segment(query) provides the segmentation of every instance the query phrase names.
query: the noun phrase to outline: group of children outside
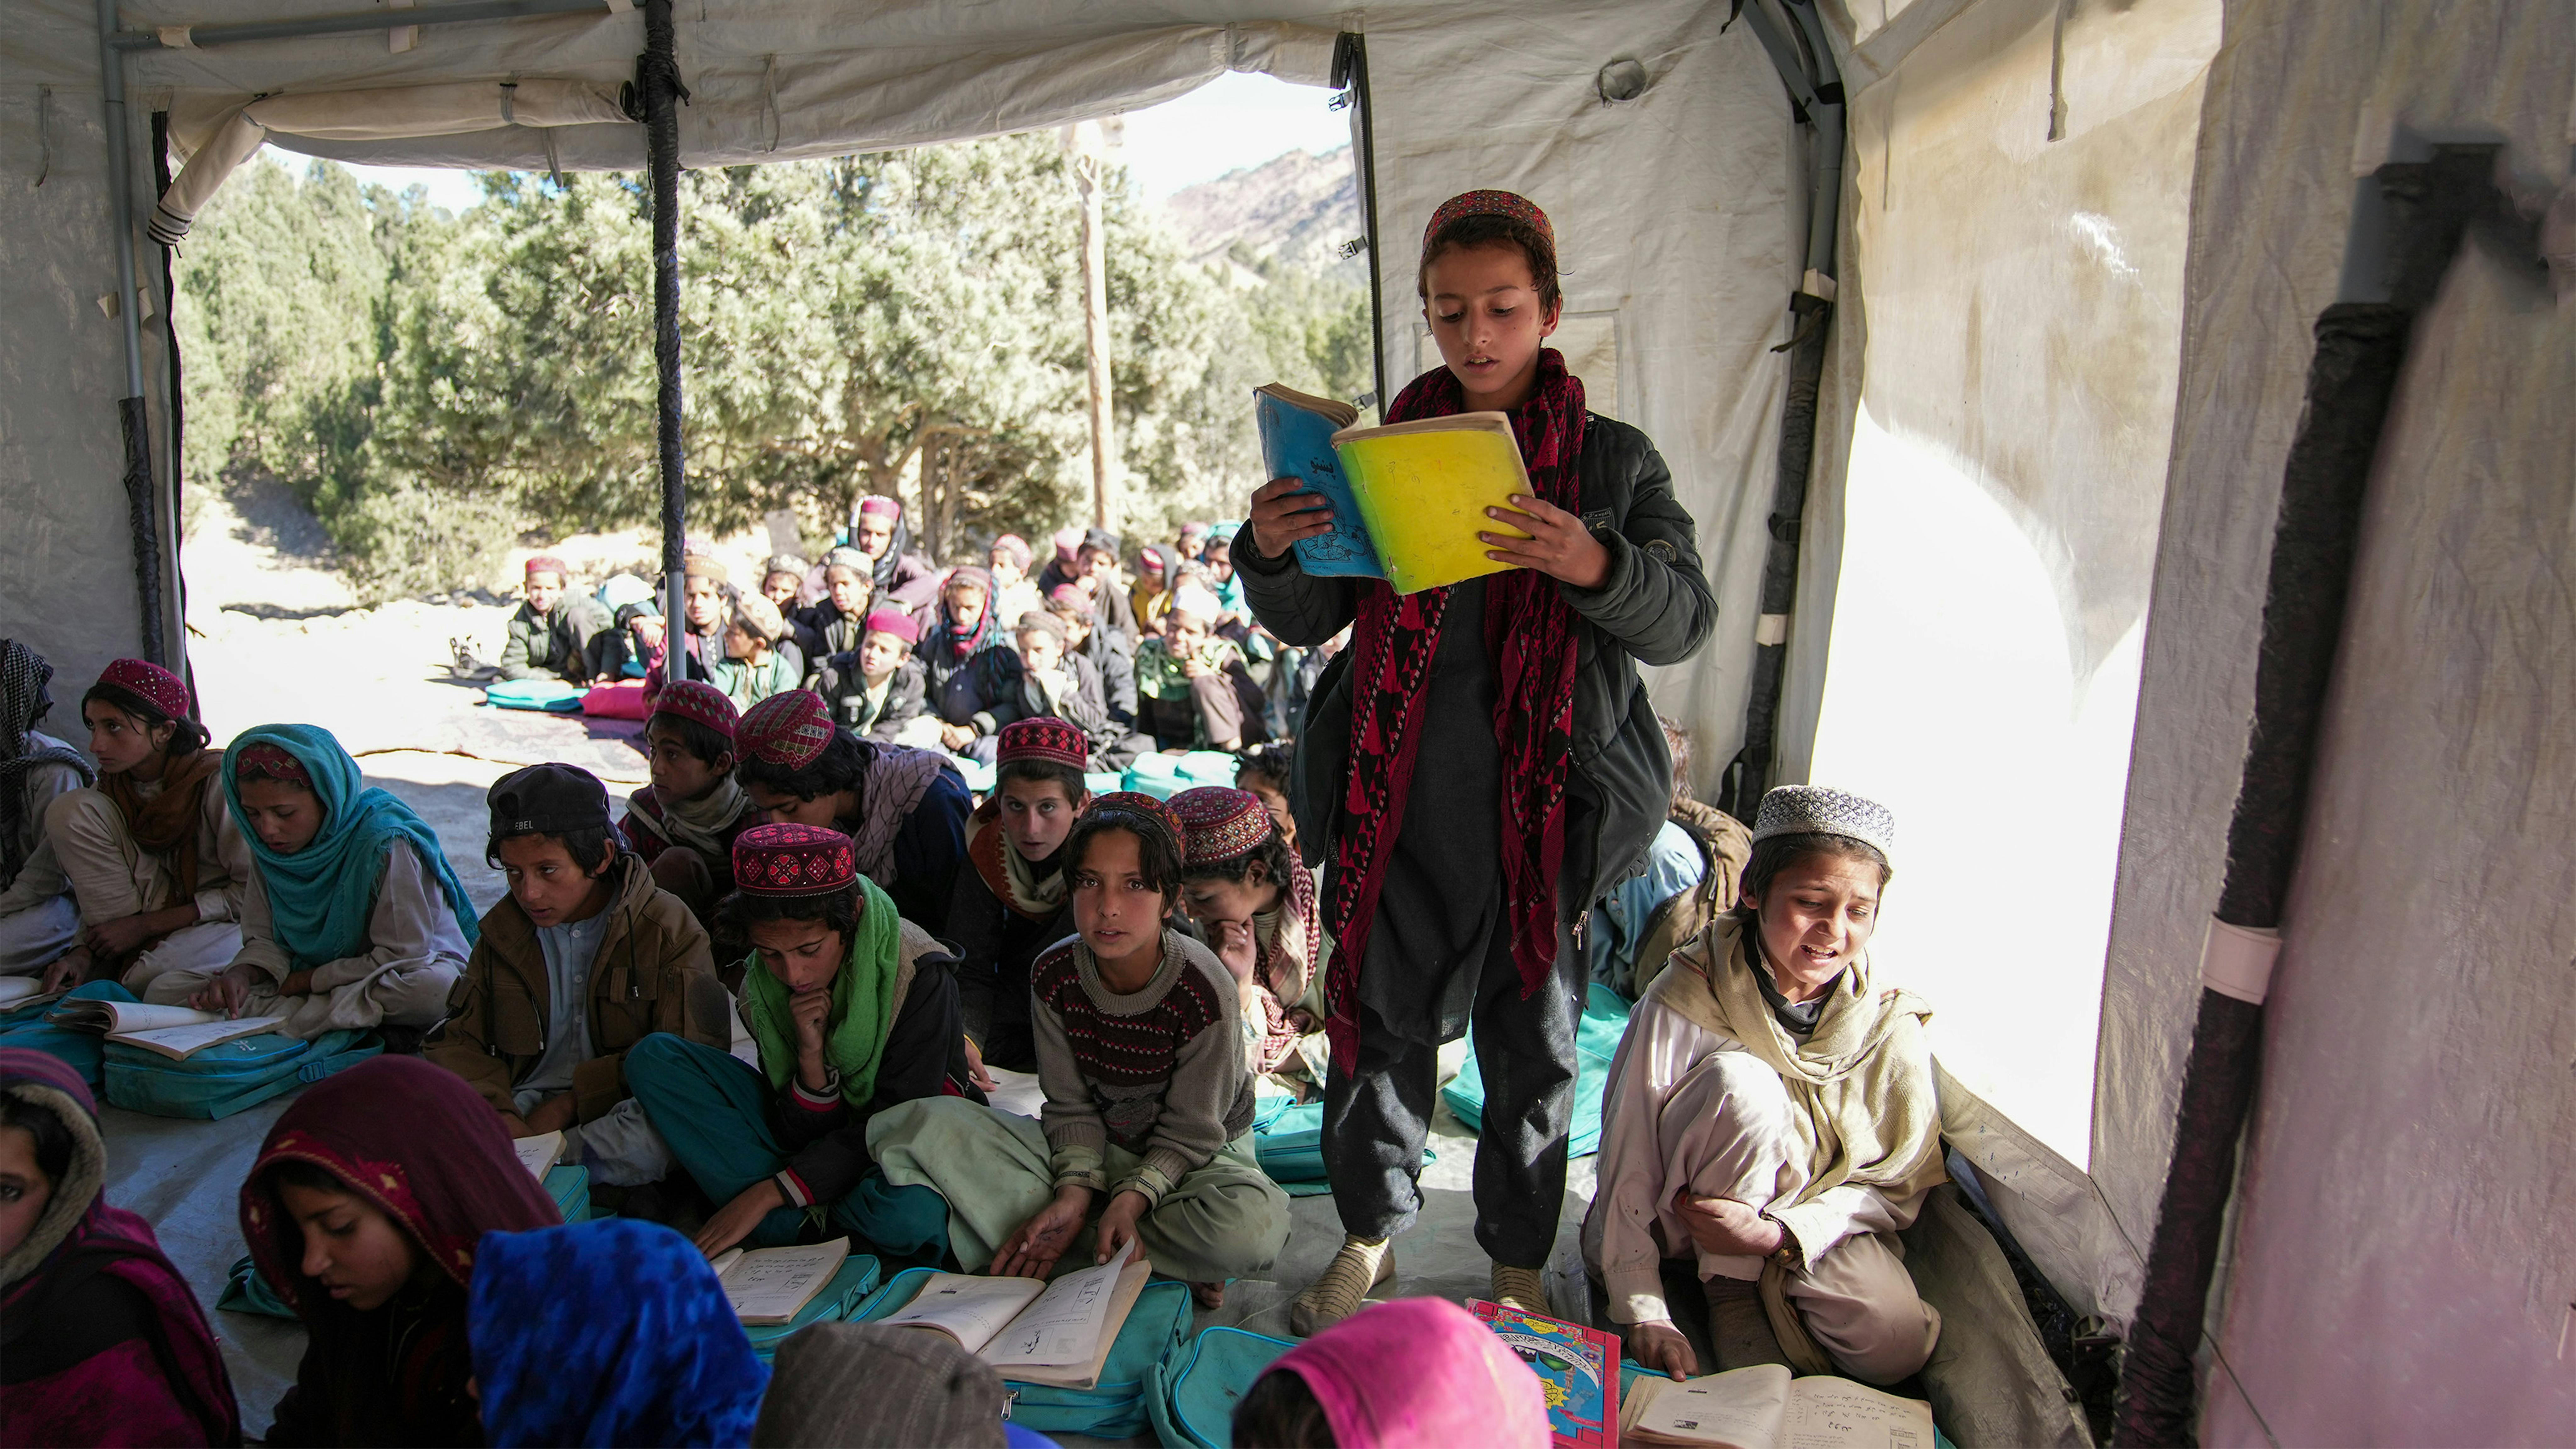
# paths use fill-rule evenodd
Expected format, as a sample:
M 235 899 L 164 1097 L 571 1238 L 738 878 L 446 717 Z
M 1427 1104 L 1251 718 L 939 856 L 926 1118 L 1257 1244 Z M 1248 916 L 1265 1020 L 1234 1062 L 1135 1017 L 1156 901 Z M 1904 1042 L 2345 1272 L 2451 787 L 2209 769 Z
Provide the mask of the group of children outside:
M 1117 586 L 1115 543 L 1081 535 L 1034 581 L 1019 539 L 943 580 L 903 550 L 900 512 L 867 505 L 805 655 L 757 593 L 717 613 L 721 574 L 692 564 L 685 646 L 753 668 L 797 646 L 810 682 L 745 701 L 721 671 L 659 687 L 645 733 L 651 779 L 616 815 L 596 777 L 560 763 L 522 768 L 491 787 L 487 858 L 509 893 L 478 920 L 429 830 L 318 728 L 262 725 L 213 750 L 180 679 L 120 660 L 82 698 L 90 758 L 37 731 L 49 702 L 42 660 L 0 641 L 1 968 L 285 1019 L 281 1031 L 380 1030 L 389 1054 L 312 1086 L 278 1119 L 239 1193 L 244 1238 L 312 1340 L 268 1443 L 632 1443 L 738 1443 L 864 1419 L 865 1364 L 928 1386 L 928 1354 L 852 1325 L 790 1341 L 773 1380 L 750 1355 L 703 1262 L 728 1249 L 845 1237 L 890 1263 L 1042 1277 L 1134 1247 L 1208 1307 L 1280 1260 L 1291 1216 L 1253 1146 L 1261 1097 L 1321 1102 L 1324 1163 L 1344 1241 L 1290 1309 L 1296 1349 L 1243 1400 L 1237 1444 L 1545 1442 L 1534 1381 L 1463 1312 L 1413 1299 L 1369 1308 L 1416 1217 L 1441 1044 L 1471 1033 L 1487 1093 L 1472 1192 L 1496 1301 L 1585 1320 L 1542 1281 L 1562 1212 L 1578 1015 L 1595 981 L 1637 1002 L 1606 1084 L 1598 1187 L 1580 1243 L 1631 1358 L 1673 1376 L 1767 1361 L 1894 1384 L 1922 1368 L 1940 1331 L 1893 1242 L 1943 1175 L 1921 1000 L 1876 982 L 1867 948 L 1895 856 L 1894 819 L 1871 800 L 1810 786 L 1773 790 L 1750 828 L 1691 800 L 1636 669 L 1690 656 L 1716 614 L 1689 517 L 1642 433 L 1594 413 L 1547 337 L 1561 308 L 1548 218 L 1510 192 L 1470 192 L 1442 206 L 1425 233 L 1420 290 L 1444 363 L 1395 397 L 1390 421 L 1487 408 L 1510 415 L 1533 487 L 1479 535 L 1507 571 L 1417 595 L 1299 570 L 1291 545 L 1330 526 L 1292 479 L 1257 489 L 1246 526 L 1151 549 L 1133 590 Z M 108 1413 L 148 1414 L 169 1442 L 232 1442 L 240 1419 L 202 1317 L 143 1222 L 104 1203 L 95 1107 L 78 1075 L 0 1041 L 0 1273 L 11 1354 L 0 1375 L 9 1432 L 96 1443 Z M 1301 711 L 1297 747 L 1249 750 L 1235 786 L 1093 796 L 1087 779 L 1137 735 L 1243 749 L 1265 710 L 1234 667 L 1254 643 L 1313 650 L 1347 635 Z M 509 1143 L 555 1130 L 625 1217 L 562 1227 Z M 996 1069 L 1035 1074 L 1044 1103 L 1035 1119 L 992 1106 Z M 887 717 L 905 698 L 942 701 L 934 738 Z M 1108 711 L 1106 657 L 1129 671 L 1131 724 Z M 1701 1365 L 1675 1315 L 1705 1315 L 1719 1364 Z M 568 658 L 550 624 L 526 636 L 529 668 Z M 995 767 L 978 804 L 950 751 Z M 1026 598 L 1005 666 L 995 619 Z

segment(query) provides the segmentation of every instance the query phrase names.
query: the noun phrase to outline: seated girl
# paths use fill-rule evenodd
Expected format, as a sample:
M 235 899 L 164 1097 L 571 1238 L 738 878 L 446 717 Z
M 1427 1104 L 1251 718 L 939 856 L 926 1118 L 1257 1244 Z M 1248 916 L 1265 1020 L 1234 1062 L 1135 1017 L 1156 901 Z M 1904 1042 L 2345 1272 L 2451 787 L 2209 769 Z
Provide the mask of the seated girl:
M 758 812 L 734 777 L 738 714 L 730 698 L 710 683 L 691 679 L 664 688 L 656 697 L 645 728 L 650 783 L 631 793 L 621 830 L 627 844 L 648 867 L 656 884 L 675 895 L 701 923 L 712 917 L 715 903 L 732 890 L 731 851 L 734 838 L 757 822 Z
M 915 655 L 923 665 L 927 697 L 934 702 L 944 699 L 949 682 L 983 651 L 1008 645 L 990 604 L 990 579 L 982 568 L 954 569 L 940 593 L 938 606 L 925 622 Z M 958 749 L 967 737 L 952 726 L 942 737 L 948 748 Z
M 1032 1015 L 1044 1104 L 1040 1122 L 965 1102 L 931 1098 L 881 1114 L 868 1139 L 890 1182 L 933 1186 L 948 1203 L 950 1246 L 966 1270 L 1044 1278 L 1088 1235 L 1091 1261 L 1106 1262 L 1132 1241 L 1158 1272 L 1189 1281 L 1201 1306 L 1221 1305 L 1225 1280 L 1266 1271 L 1277 1258 L 1290 1230 L 1286 1195 L 1257 1166 L 1251 1135 L 1255 1101 L 1240 1029 L 1234 978 L 1205 947 L 1171 927 L 1182 867 L 1181 831 L 1167 808 L 1147 795 L 1120 792 L 1097 800 L 1062 846 L 1079 936 L 1042 955 L 1032 976 Z
M 365 786 L 359 768 L 327 730 L 305 724 L 262 725 L 243 732 L 224 754 L 223 787 L 251 839 L 256 865 L 244 903 L 241 948 L 229 965 L 215 972 L 172 971 L 156 978 L 144 999 L 249 1015 L 283 1015 L 277 1032 L 306 1039 L 336 1029 L 379 1027 L 425 1030 L 446 1020 L 449 992 L 462 972 L 479 930 L 475 912 L 431 828 L 390 792 Z
M 1737 907 L 1661 972 L 1638 1005 L 1609 1073 L 1598 1191 L 1582 1232 L 1586 1262 L 1607 1286 L 1610 1317 L 1625 1327 L 1628 1356 L 1680 1379 L 1702 1372 L 1663 1298 L 1662 1260 L 1691 1260 L 1704 1286 L 1718 1371 L 1767 1362 L 1888 1385 L 1921 1369 L 1939 1336 L 1940 1318 L 1916 1293 L 1893 1235 L 1913 1222 L 1929 1190 L 1945 1179 L 1923 1001 L 1904 989 L 1875 986 L 1866 952 L 1890 870 L 1895 821 L 1880 804 L 1811 785 L 1774 788 L 1760 807 Z
M 1471 1444 L 1501 1449 L 1545 1449 L 1552 1441 L 1548 1407 L 1541 1381 L 1500 1337 L 1461 1306 L 1440 1298 L 1406 1298 L 1366 1307 L 1277 1357 L 1242 1397 L 1232 1417 L 1231 1442 L 1246 1449 L 1307 1449 L 1308 1445 L 1426 1449 Z
M 815 671 L 810 688 L 833 705 L 841 726 L 880 743 L 936 748 L 940 742 L 942 721 L 928 711 L 926 676 L 914 650 L 921 632 L 912 616 L 892 608 L 879 610 L 866 617 L 864 635 L 853 651 L 833 654 Z
M 501 1446 L 654 1445 L 678 1449 L 731 1449 L 749 1442 L 769 1378 L 713 1270 L 688 1240 L 665 1226 L 629 1219 L 611 1218 L 487 1237 L 473 1267 L 468 1313 L 475 1388 L 486 1442 Z
M 79 926 L 78 908 L 45 836 L 45 816 L 55 798 L 92 785 L 96 777 L 89 762 L 62 740 L 36 730 L 53 705 L 46 687 L 54 671 L 44 658 L 14 639 L 0 639 L 0 975 L 38 974 L 73 947 Z
M 206 749 L 208 733 L 194 717 L 191 692 L 175 675 L 143 660 L 121 659 L 111 663 L 83 699 L 82 710 L 100 777 L 98 788 L 71 791 L 55 798 L 47 810 L 45 834 L 78 905 L 82 927 L 78 944 L 46 971 L 47 990 L 114 975 L 141 994 L 163 973 L 219 971 L 241 948 L 240 916 L 253 857 L 221 789 L 219 755 Z
M 1250 1068 L 1271 1089 L 1302 1101 L 1321 1096 L 1328 1061 L 1322 986 L 1333 945 L 1318 911 L 1313 877 L 1285 843 L 1260 798 L 1248 790 L 1210 786 L 1181 791 L 1167 802 L 1186 830 L 1181 906 L 1238 984 Z
M 884 1256 L 937 1261 L 944 1250 L 943 1213 L 931 1193 L 893 1187 L 876 1169 L 865 1142 L 872 1117 L 900 1103 L 953 1091 L 982 1100 L 971 1083 L 949 957 L 924 930 L 897 917 L 891 898 L 857 871 L 847 836 L 827 828 L 775 823 L 744 832 L 735 846 L 736 891 L 719 910 L 752 943 L 759 964 L 744 977 L 740 1012 L 759 1056 L 756 1068 L 713 1046 L 667 1034 L 650 1035 L 626 1054 L 626 1082 L 679 1163 L 718 1207 L 695 1237 L 709 1258 L 737 1244 L 776 1246 L 795 1242 L 809 1218 L 829 1217 L 829 1236 L 847 1232 Z
M 851 837 L 857 869 L 892 897 L 903 918 L 935 934 L 942 932 L 964 854 L 964 824 L 972 809 L 972 798 L 952 761 L 932 751 L 868 741 L 834 724 L 820 696 L 794 689 L 765 701 L 745 714 L 737 731 L 739 780 L 769 821 L 831 828 Z
M 724 634 L 722 659 L 709 670 L 709 679 L 742 710 L 783 691 L 799 687 L 804 674 L 803 658 L 789 639 L 790 631 L 777 607 L 764 597 L 753 593 L 735 602 Z
M 707 933 L 681 900 L 659 887 L 639 858 L 618 848 L 604 787 L 594 776 L 568 764 L 529 766 L 502 778 L 489 789 L 489 856 L 507 874 L 508 894 L 487 913 L 445 1026 L 425 1056 L 471 1084 L 495 1108 L 513 1138 L 565 1132 L 564 1158 L 587 1165 L 597 1181 L 622 1188 L 660 1180 L 670 1168 L 670 1156 L 627 1091 L 625 1053 L 651 1033 L 669 1030 L 722 1049 L 730 1043 L 730 1000 L 714 972 Z
M 10 1444 L 110 1444 L 221 1445 L 241 1443 L 238 1409 L 221 1353 L 195 1297 L 143 1218 L 109 1206 L 101 1193 L 107 1158 L 91 1093 L 74 1068 L 44 1052 L 0 1048 L 0 1296 L 0 1430 Z
M 1162 634 L 1145 638 L 1137 650 L 1134 662 L 1139 730 L 1153 737 L 1156 747 L 1171 752 L 1204 749 L 1232 752 L 1267 738 L 1262 693 L 1250 676 L 1243 652 L 1233 641 L 1212 635 L 1201 592 L 1191 591 L 1168 609 Z
M 325 1079 L 297 1096 L 271 1128 L 240 1192 L 240 1228 L 260 1272 L 303 1322 L 309 1340 L 294 1384 L 280 1400 L 264 1441 L 271 1446 L 479 1445 L 485 1443 L 473 1396 L 467 1310 L 478 1246 L 487 1232 L 519 1233 L 560 1223 L 558 1208 L 519 1161 L 495 1113 L 460 1079 L 415 1057 L 381 1056 Z
M 1031 972 L 1039 955 L 1073 933 L 1062 846 L 1091 797 L 1084 778 L 1089 758 L 1083 733 L 1067 721 L 1044 717 L 1014 721 L 999 732 L 995 790 L 971 819 L 968 849 L 970 869 L 960 871 L 946 926 L 959 951 L 957 970 L 965 1033 L 978 1064 L 1026 1072 L 1037 1067 L 1029 1009 Z

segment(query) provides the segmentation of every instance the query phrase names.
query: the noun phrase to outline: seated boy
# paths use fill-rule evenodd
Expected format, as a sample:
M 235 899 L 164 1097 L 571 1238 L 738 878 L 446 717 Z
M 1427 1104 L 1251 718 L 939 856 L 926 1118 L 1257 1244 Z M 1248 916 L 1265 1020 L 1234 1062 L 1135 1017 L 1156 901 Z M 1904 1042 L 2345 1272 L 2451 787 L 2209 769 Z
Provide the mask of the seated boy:
M 756 1068 L 715 1047 L 665 1033 L 648 1037 L 627 1054 L 626 1074 L 636 1098 L 677 1159 L 717 1207 L 695 1237 L 709 1257 L 738 1244 L 762 1247 L 850 1234 L 865 1250 L 900 1259 L 939 1261 L 947 1246 L 946 1209 L 933 1192 L 892 1186 L 877 1170 L 866 1143 L 872 1119 L 900 1103 L 952 1094 L 980 1104 L 966 1061 L 955 986 L 939 943 L 897 915 L 891 899 L 857 871 L 847 837 L 828 829 L 789 824 L 755 827 L 735 842 L 735 890 L 720 909 L 756 947 L 759 965 L 745 976 L 740 1012 L 757 1050 Z
M 1167 753 L 1206 748 L 1231 753 L 1267 739 L 1262 692 L 1251 678 L 1242 650 L 1232 642 L 1212 635 L 1208 619 L 1196 609 L 1194 595 L 1176 603 L 1166 616 L 1163 634 L 1145 639 L 1135 658 L 1139 729 Z
M 938 746 L 941 721 L 927 710 L 925 674 L 913 650 L 919 639 L 919 625 L 910 615 L 890 607 L 867 616 L 864 634 L 854 649 L 829 656 L 815 673 L 811 689 L 831 704 L 841 725 L 873 740 L 928 749 Z
M 556 679 L 578 685 L 593 677 L 593 640 L 615 627 L 606 610 L 588 594 L 569 587 L 569 567 L 559 558 L 543 555 L 528 560 L 524 572 L 523 603 L 508 623 L 508 636 L 499 661 L 499 679 Z
M 808 567 L 805 560 L 792 554 L 777 554 L 765 559 L 762 566 L 762 581 L 759 592 L 784 616 L 791 615 L 798 606 Z
M 480 937 L 449 1001 L 452 1014 L 424 1055 L 470 1083 L 495 1109 L 514 1138 L 564 1130 L 568 1160 L 586 1162 L 601 1182 L 622 1187 L 660 1179 L 670 1159 L 630 1096 L 623 1065 L 630 1049 L 654 1032 L 672 1032 L 722 1051 L 730 1042 L 729 1000 L 714 974 L 707 933 L 679 898 L 659 888 L 641 858 L 620 848 L 602 783 L 587 772 L 565 764 L 536 764 L 503 777 L 490 788 L 488 858 L 505 872 L 510 892 L 482 917 Z
M 1065 626 L 1068 655 L 1084 658 L 1100 677 L 1108 721 L 1123 737 L 1138 734 L 1136 678 L 1132 648 L 1121 635 L 1095 627 L 1097 617 L 1088 600 L 1076 586 L 1064 585 L 1048 598 L 1047 611 Z
M 1302 1101 L 1320 1097 L 1328 1073 L 1322 984 L 1334 943 L 1323 927 L 1314 877 L 1294 855 L 1259 795 L 1245 789 L 1209 786 L 1178 792 L 1167 803 L 1185 827 L 1182 909 L 1239 984 L 1250 1067 L 1266 1088 Z
M 871 598 L 871 569 L 866 557 L 853 548 L 838 547 L 825 554 L 823 569 L 825 596 L 816 602 L 787 612 L 809 667 L 808 686 L 833 655 L 856 652 L 862 645 Z
M 709 678 L 743 710 L 782 691 L 799 687 L 804 671 L 802 658 L 788 638 L 788 629 L 778 608 L 761 595 L 747 595 L 735 602 L 724 638 L 724 658 L 709 671 Z
M 1641 996 L 1675 950 L 1693 940 L 1733 901 L 1737 875 L 1751 850 L 1745 826 L 1724 812 L 1695 799 L 1689 785 L 1691 754 L 1689 738 L 1674 720 L 1658 716 L 1674 763 L 1673 793 L 1666 821 L 1654 838 L 1643 869 L 1618 882 L 1595 903 L 1587 949 L 1590 978 L 1632 1001 Z
M 858 870 L 891 895 L 904 918 L 935 933 L 943 931 L 959 868 L 964 863 L 964 824 L 974 805 L 961 775 L 948 757 L 933 751 L 867 741 L 834 725 L 819 695 L 794 689 L 773 697 L 745 714 L 739 728 L 737 777 L 767 820 L 832 828 L 850 837 Z
M 716 902 L 732 890 L 731 851 L 735 837 L 758 822 L 758 812 L 734 777 L 737 713 L 730 699 L 711 684 L 693 679 L 663 688 L 657 696 L 645 730 L 651 783 L 631 793 L 621 830 L 626 842 L 649 868 L 655 884 L 676 896 L 701 923 L 712 916 Z
M 1266 1271 L 1285 1245 L 1289 1229 L 1287 1196 L 1256 1165 L 1251 1135 L 1256 1095 L 1247 1069 L 1234 978 L 1203 946 L 1169 926 L 1181 882 L 1182 846 L 1178 824 L 1160 801 L 1122 792 L 1095 801 L 1061 847 L 1079 935 L 1044 953 L 1032 973 L 1033 1026 L 1045 1102 L 1041 1123 L 965 1102 L 929 1098 L 879 1115 L 869 1143 L 889 1182 L 933 1186 L 949 1205 L 952 1251 L 968 1270 L 1045 1278 L 1069 1252 L 1102 1262 L 1133 1242 L 1158 1272 L 1189 1281 L 1201 1306 L 1221 1305 L 1225 1280 Z M 1096 1212 L 1092 1245 L 1078 1246 Z
M 63 741 L 35 729 L 52 708 L 47 685 L 54 671 L 44 658 L 15 639 L 0 639 L 0 975 L 33 975 L 70 950 L 80 927 L 72 886 L 59 868 L 45 830 L 46 813 L 56 798 L 95 784 L 91 763 Z
M 1064 625 L 1051 612 L 1035 611 L 1019 618 L 1013 637 L 1015 649 L 990 649 L 974 657 L 951 681 L 941 700 L 942 715 L 950 727 L 950 739 L 961 733 L 964 740 L 949 746 L 954 753 L 988 763 L 994 762 L 997 732 L 1014 720 L 1046 716 L 1069 721 L 1081 730 L 1088 745 L 1116 747 L 1125 735 L 1109 723 L 1098 676 L 1089 660 L 1066 653 Z M 1114 764 L 1104 762 L 1104 768 L 1121 768 L 1133 759 L 1131 749 Z
M 946 929 L 958 948 L 957 976 L 966 1034 L 979 1063 L 1022 1072 L 1036 1069 L 1029 1013 L 1031 968 L 1040 954 L 1073 932 L 1060 848 L 1090 798 L 1084 779 L 1089 757 L 1083 732 L 1064 719 L 1040 717 L 1017 720 L 1000 728 L 997 738 L 995 790 L 969 820 L 967 854 L 972 869 L 959 872 Z

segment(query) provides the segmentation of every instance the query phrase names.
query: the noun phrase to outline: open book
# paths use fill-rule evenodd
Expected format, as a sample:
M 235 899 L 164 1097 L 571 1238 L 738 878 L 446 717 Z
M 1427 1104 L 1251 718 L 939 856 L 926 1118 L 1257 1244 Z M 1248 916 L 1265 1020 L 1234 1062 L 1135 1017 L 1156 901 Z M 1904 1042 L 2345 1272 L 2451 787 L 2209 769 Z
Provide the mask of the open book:
M 222 1015 L 179 1006 L 72 998 L 46 1015 L 48 1023 L 69 1030 L 104 1035 L 108 1041 L 146 1049 L 180 1061 L 209 1046 L 269 1031 L 285 1018 L 278 1016 L 230 1019 Z
M 1631 1389 L 1619 1423 L 1622 1438 L 1640 1445 L 1721 1446 L 1725 1449 L 1934 1449 L 1934 1424 L 1928 1403 L 1887 1394 L 1846 1379 L 1830 1376 L 1794 1378 L 1787 1366 L 1769 1363 L 1679 1382 L 1657 1377 L 1640 1378 Z
M 1355 427 L 1356 409 L 1273 384 L 1255 390 L 1256 416 L 1269 477 L 1297 477 L 1332 506 L 1334 531 L 1295 544 L 1300 567 L 1308 575 L 1382 577 L 1401 595 L 1502 571 L 1509 565 L 1491 560 L 1478 532 L 1519 533 L 1487 517 L 1485 510 L 1532 491 L 1507 413 L 1474 412 L 1368 428 Z
M 0 1011 L 12 1010 L 55 999 L 63 994 L 61 991 L 45 992 L 41 976 L 0 976 Z
M 1073 1388 L 1094 1388 L 1118 1333 L 1150 1275 L 1150 1265 L 1136 1258 L 1132 1243 L 1108 1263 L 1066 1273 L 1049 1282 L 1028 1278 L 933 1274 L 906 1308 L 882 1320 L 885 1324 L 942 1332 L 1013 1381 Z
M 513 1146 L 520 1162 L 541 1184 L 561 1154 L 565 1135 L 559 1130 L 533 1136 L 514 1139 Z
M 787 1324 L 832 1281 L 851 1251 L 847 1237 L 819 1244 L 752 1250 L 732 1249 L 713 1259 L 711 1264 L 741 1322 L 747 1325 Z

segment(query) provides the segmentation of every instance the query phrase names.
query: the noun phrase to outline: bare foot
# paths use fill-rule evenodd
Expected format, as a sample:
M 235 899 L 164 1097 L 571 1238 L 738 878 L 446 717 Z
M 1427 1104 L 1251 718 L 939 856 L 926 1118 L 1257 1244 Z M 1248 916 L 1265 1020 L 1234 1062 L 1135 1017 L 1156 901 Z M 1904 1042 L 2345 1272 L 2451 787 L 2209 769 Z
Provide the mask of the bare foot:
M 1194 1301 L 1200 1309 L 1215 1310 L 1222 1306 L 1225 1294 L 1225 1283 L 1221 1281 L 1209 1282 L 1195 1282 L 1190 1286 Z

